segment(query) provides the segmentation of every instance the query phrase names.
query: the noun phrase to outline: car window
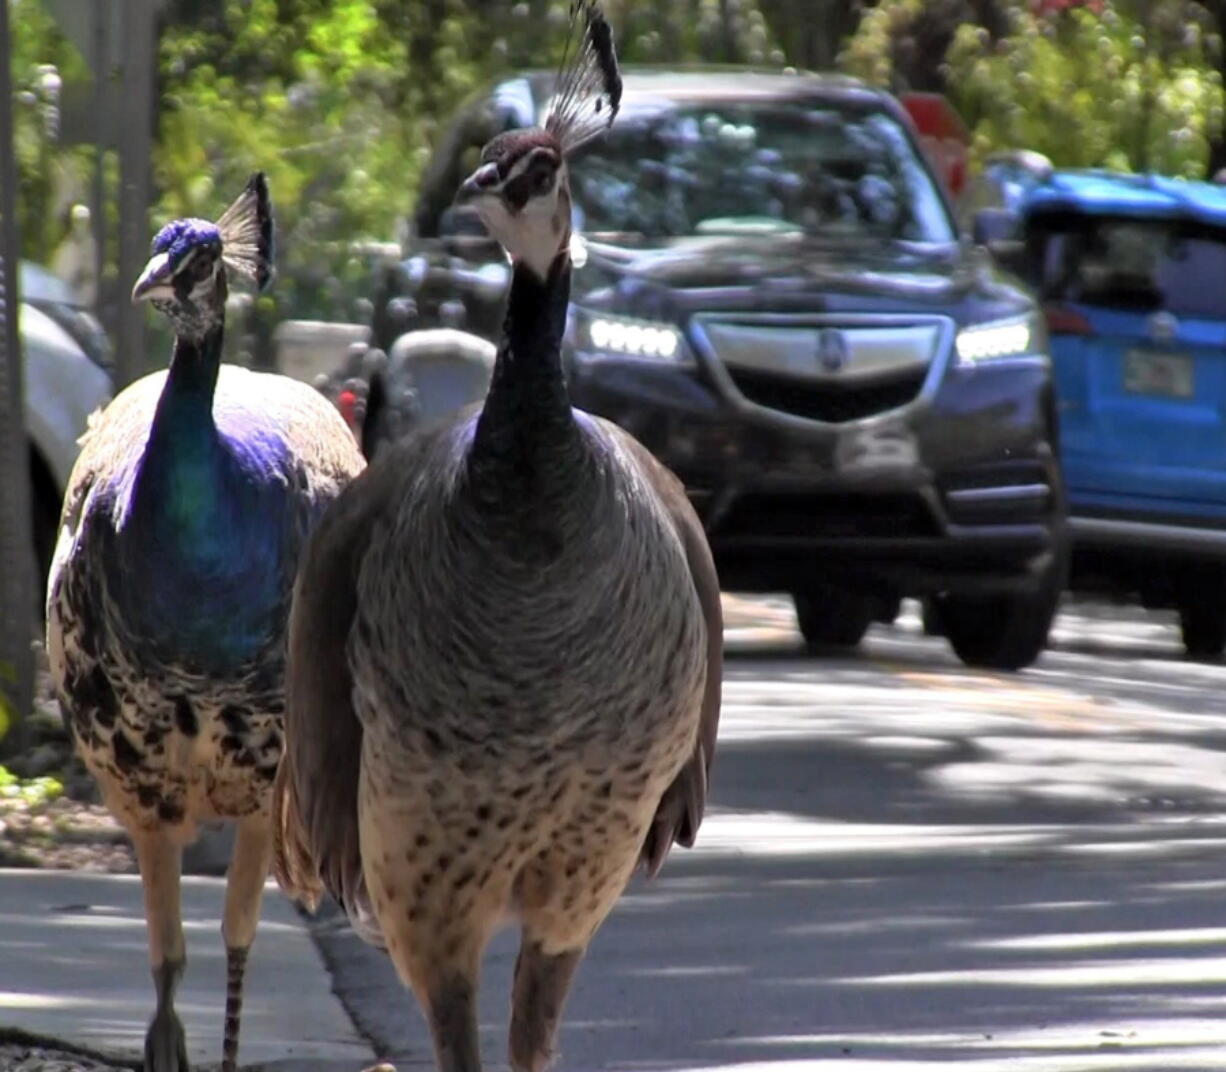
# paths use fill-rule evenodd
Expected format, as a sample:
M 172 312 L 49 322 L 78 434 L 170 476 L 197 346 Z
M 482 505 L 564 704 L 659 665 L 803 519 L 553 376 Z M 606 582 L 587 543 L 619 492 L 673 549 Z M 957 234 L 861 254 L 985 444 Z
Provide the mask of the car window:
M 792 231 L 835 238 L 897 239 L 948 244 L 955 239 L 952 223 L 932 177 L 901 125 L 887 113 L 866 113 L 797 101 L 721 103 L 685 104 L 619 120 L 609 133 L 584 150 L 571 164 L 576 227 L 589 233 L 616 232 L 663 238 L 744 231 Z
M 1226 319 L 1226 233 L 1183 222 L 1148 221 L 1105 217 L 1062 216 L 1033 219 L 1028 229 L 1027 258 L 1031 280 L 1045 300 L 1060 300 L 1113 309 L 1142 312 L 1165 310 L 1182 317 Z

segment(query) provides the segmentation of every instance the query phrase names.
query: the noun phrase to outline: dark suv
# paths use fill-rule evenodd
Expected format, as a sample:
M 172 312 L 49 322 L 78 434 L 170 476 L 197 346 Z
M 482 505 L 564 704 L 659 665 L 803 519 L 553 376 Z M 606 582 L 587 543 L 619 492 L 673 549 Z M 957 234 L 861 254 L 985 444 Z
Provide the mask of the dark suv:
M 622 110 L 610 133 L 588 146 L 569 165 L 575 209 L 572 304 L 564 356 L 574 403 L 624 425 L 684 480 L 705 523 L 726 590 L 792 592 L 803 634 L 812 647 L 856 645 L 874 618 L 891 619 L 901 596 L 925 597 L 937 625 L 966 663 L 1004 668 L 1024 667 L 1042 651 L 1067 569 L 1063 494 L 1054 448 L 1054 409 L 1046 336 L 1031 297 L 958 234 L 945 196 L 918 147 L 909 119 L 894 98 L 844 78 L 737 70 L 651 71 L 627 70 Z M 375 304 L 375 341 L 391 354 L 390 377 L 415 330 L 446 325 L 487 340 L 498 338 L 508 276 L 505 258 L 471 213 L 451 207 L 454 192 L 488 140 L 502 130 L 541 122 L 553 76 L 542 71 L 504 80 L 463 107 L 444 138 L 423 184 L 404 261 L 386 272 Z

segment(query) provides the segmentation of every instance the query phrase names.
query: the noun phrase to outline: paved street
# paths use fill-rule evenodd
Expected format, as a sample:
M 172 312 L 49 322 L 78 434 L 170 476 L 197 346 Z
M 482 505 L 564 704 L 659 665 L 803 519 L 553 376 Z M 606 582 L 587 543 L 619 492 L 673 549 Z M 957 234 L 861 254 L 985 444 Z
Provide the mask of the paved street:
M 909 1070 L 956 1062 L 977 1070 L 1206 1070 L 1226 1066 L 1226 671 L 1182 661 L 1174 627 L 1125 608 L 1077 608 L 1061 617 L 1054 650 L 1018 677 L 968 672 L 908 614 L 894 628 L 876 627 L 857 656 L 819 660 L 800 657 L 786 601 L 748 612 L 731 604 L 728 681 L 713 800 L 698 851 L 674 851 L 660 881 L 634 885 L 592 947 L 568 1009 L 559 1072 L 722 1069 L 761 1072 Z M 359 1069 L 361 1054 L 329 985 L 377 1051 L 404 1069 L 431 1068 L 425 1025 L 386 962 L 326 914 L 313 926 L 324 957 L 301 947 L 302 925 L 272 891 L 253 961 L 253 1011 L 243 1043 L 248 1061 L 276 1061 L 297 1023 L 307 1044 L 277 1068 Z M 0 947 L 27 940 L 19 975 L 0 956 L 0 1020 L 80 1039 L 139 1039 L 149 1009 L 134 880 L 119 878 L 105 891 L 107 912 L 72 907 L 103 895 L 43 899 L 59 913 L 35 934 L 32 909 L 0 913 Z M 189 1028 L 209 1059 L 221 1009 L 217 886 L 204 879 L 189 906 L 191 950 Z M 504 1069 L 507 986 L 516 940 L 509 932 L 495 941 L 483 980 L 483 1044 L 491 1069 Z M 101 1013 L 67 963 L 102 941 L 100 960 L 130 990 Z M 27 948 L 53 945 L 54 978 Z M 24 1007 L 4 1000 L 29 991 Z
M 673 853 L 659 882 L 636 886 L 601 932 L 579 977 L 562 1040 L 562 1071 L 725 1068 L 769 1072 L 931 1068 L 934 1061 L 1013 1070 L 1219 1069 L 1226 1065 L 1226 1023 L 1220 1014 L 1226 965 L 1226 669 L 1182 662 L 1175 629 L 1127 609 L 1094 608 L 1062 617 L 1054 651 L 1021 677 L 966 672 L 911 616 L 894 628 L 877 627 L 857 657 L 818 661 L 798 658 L 786 602 L 754 624 L 735 614 L 714 801 L 697 851 Z M 327 921 L 319 927 L 341 993 L 362 1026 L 402 1068 L 429 1067 L 425 1026 L 382 959 Z M 487 1057 L 503 1067 L 508 978 L 516 943 L 508 932 L 495 945 L 484 982 L 483 1041 Z
M 135 875 L 0 869 L 0 1043 L 8 1026 L 115 1054 L 140 1055 L 153 1004 L 140 883 Z M 369 1050 L 331 992 L 328 977 L 295 908 L 271 886 L 249 965 L 240 1058 L 266 1072 L 355 1072 L 369 1062 Z M 183 913 L 189 958 L 176 1003 L 187 1033 L 189 1061 L 212 1066 L 220 1060 L 226 969 L 220 922 L 225 888 L 218 878 L 186 878 L 183 883 Z M 7 1066 L 0 1053 L 0 1072 Z

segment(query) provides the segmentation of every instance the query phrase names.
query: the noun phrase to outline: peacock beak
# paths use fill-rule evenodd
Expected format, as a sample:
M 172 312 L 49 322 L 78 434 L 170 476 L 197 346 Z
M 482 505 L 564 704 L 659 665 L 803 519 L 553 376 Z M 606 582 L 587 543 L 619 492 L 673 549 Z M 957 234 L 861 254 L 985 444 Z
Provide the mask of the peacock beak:
M 484 196 L 493 194 L 497 191 L 500 180 L 499 172 L 496 163 L 486 163 L 478 168 L 473 174 L 462 183 L 454 199 L 455 205 L 462 205 L 470 203 Z
M 169 255 L 163 251 L 150 259 L 134 286 L 131 297 L 133 304 L 154 299 L 170 299 L 174 297 L 174 290 Z

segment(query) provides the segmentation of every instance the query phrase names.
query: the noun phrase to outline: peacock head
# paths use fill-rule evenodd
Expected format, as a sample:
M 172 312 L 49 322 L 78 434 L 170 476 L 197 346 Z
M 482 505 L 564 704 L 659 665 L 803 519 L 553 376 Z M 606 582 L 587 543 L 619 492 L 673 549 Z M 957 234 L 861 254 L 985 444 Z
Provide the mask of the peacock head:
M 512 130 L 499 135 L 485 146 L 478 169 L 460 186 L 455 203 L 473 207 L 492 236 L 501 243 L 514 262 L 524 264 L 545 280 L 555 260 L 569 249 L 571 230 L 571 203 L 566 162 L 574 151 L 610 127 L 620 106 L 622 87 L 610 28 L 595 0 L 575 0 L 571 5 L 570 31 L 544 128 Z M 577 29 L 581 29 L 578 47 L 573 44 Z
M 242 193 L 215 223 L 195 218 L 176 219 L 162 228 L 152 242 L 152 256 L 132 290 L 132 302 L 150 301 L 154 307 L 168 316 L 179 336 L 198 339 L 223 323 L 229 271 L 264 290 L 271 278 L 273 269 L 273 220 L 266 178 L 261 171 L 252 175 Z

